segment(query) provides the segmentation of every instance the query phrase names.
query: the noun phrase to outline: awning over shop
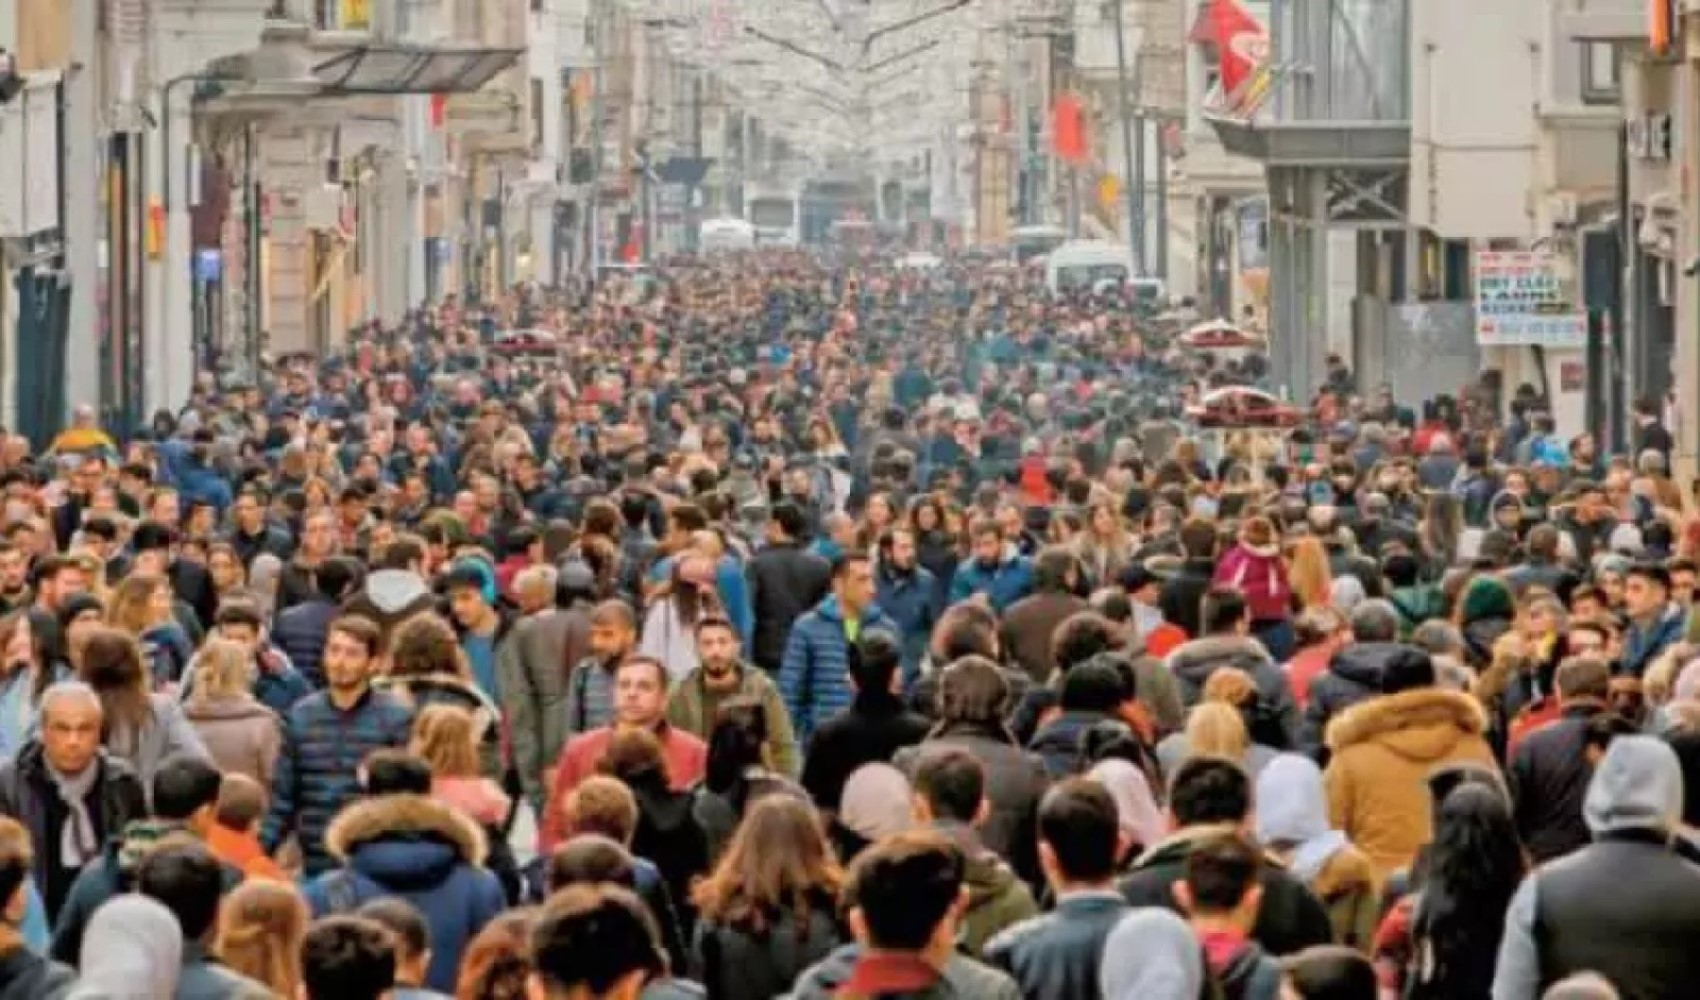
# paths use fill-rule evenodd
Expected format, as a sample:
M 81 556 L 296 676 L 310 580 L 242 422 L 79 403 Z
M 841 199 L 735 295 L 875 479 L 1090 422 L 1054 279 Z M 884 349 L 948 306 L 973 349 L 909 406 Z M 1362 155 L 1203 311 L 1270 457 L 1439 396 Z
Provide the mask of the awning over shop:
M 395 43 L 374 43 L 351 48 L 313 66 L 313 74 L 323 86 L 325 95 L 453 93 L 475 92 L 517 60 L 524 50 L 517 48 L 453 48 Z

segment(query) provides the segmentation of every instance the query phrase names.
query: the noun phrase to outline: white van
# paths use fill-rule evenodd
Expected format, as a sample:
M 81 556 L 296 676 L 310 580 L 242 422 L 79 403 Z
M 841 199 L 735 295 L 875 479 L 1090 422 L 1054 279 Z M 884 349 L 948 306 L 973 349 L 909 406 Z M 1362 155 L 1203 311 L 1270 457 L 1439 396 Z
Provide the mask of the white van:
M 1135 270 L 1131 251 L 1124 245 L 1094 240 L 1074 240 L 1056 247 L 1046 258 L 1046 283 L 1053 293 L 1077 289 L 1093 289 L 1106 282 L 1125 283 L 1135 279 Z
M 744 220 L 735 218 L 719 218 L 702 221 L 699 232 L 699 248 L 702 253 L 709 254 L 719 252 L 749 250 L 756 247 L 756 231 L 754 226 Z

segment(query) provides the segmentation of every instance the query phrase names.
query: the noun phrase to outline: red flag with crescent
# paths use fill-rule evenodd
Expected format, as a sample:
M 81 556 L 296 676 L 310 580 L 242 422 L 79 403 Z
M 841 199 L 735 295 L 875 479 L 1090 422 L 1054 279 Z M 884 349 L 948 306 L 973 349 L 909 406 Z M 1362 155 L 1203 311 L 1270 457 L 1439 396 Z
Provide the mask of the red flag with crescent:
M 1222 94 L 1231 99 L 1240 92 L 1246 83 L 1268 60 L 1270 49 L 1269 38 L 1265 27 L 1236 0 L 1213 0 L 1200 27 L 1217 49 Z

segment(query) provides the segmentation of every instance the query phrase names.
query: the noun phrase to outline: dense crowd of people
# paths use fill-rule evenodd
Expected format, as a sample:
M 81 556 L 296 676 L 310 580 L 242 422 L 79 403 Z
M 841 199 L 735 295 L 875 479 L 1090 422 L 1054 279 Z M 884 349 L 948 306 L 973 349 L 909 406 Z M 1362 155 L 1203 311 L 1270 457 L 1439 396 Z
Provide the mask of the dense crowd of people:
M 1693 615 L 1700 527 L 1668 473 L 1672 443 L 1652 405 L 1641 407 L 1630 454 L 1604 455 L 1589 435 L 1562 440 L 1532 387 L 1500 409 L 1474 386 L 1408 408 L 1337 361 L 1297 430 L 1199 429 L 1184 407 L 1205 389 L 1264 380 L 1263 359 L 1185 350 L 1186 311 L 1154 316 L 1114 287 L 1052 295 L 1023 273 L 954 262 L 927 272 L 768 253 L 433 308 L 395 329 L 361 328 L 336 357 L 276 359 L 255 386 L 202 378 L 188 407 L 116 436 L 84 409 L 54 442 L 0 441 L 0 997 L 426 1000 L 906 997 L 1047 1000 L 1680 999 L 1700 978 L 1700 794 L 1700 616 Z

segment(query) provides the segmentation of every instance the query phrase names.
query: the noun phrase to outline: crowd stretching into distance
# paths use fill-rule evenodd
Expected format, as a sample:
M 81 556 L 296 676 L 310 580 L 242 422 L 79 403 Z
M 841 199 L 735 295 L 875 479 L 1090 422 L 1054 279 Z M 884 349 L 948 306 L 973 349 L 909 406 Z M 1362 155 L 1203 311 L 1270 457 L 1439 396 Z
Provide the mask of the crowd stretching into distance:
M 1700 516 L 1670 476 L 1672 438 L 1647 402 L 1621 455 L 1561 434 L 1534 387 L 1496 401 L 1483 383 L 1401 401 L 1332 360 L 1294 427 L 1262 428 L 1196 417 L 1222 386 L 1270 389 L 1262 351 L 1189 349 L 1190 303 L 1160 313 L 1116 286 L 1053 294 L 1027 272 L 953 259 L 927 271 L 766 251 L 430 308 L 394 328 L 360 327 L 334 356 L 268 358 L 255 385 L 203 375 L 188 406 L 132 430 L 106 427 L 86 408 L 52 442 L 0 435 L 0 1000 L 519 1000 L 875 1000 L 1681 1000 L 1700 988 L 1700 732 Z

